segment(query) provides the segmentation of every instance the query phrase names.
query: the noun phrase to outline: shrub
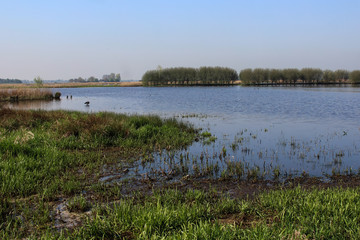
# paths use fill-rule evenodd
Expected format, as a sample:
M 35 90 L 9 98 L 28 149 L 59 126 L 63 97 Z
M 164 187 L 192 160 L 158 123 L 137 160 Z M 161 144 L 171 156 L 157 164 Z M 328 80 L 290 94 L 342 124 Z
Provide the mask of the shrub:
M 60 100 L 61 94 L 60 92 L 56 92 L 54 97 L 56 98 L 54 99 Z

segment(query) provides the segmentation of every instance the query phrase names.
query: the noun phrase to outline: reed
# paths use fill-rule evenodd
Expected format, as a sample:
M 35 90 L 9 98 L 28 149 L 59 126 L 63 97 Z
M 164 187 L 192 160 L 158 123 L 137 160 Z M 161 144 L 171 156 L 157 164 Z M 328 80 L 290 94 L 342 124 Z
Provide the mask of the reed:
M 41 86 L 41 88 L 74 88 L 95 87 L 135 87 L 142 86 L 142 82 L 140 81 L 123 82 L 125 81 L 121 82 L 89 82 L 79 83 L 81 82 L 73 83 L 69 82 L 59 83 L 52 83 L 44 82 Z M 32 89 L 40 87 L 35 84 L 2 84 L 0 85 L 2 89 L 14 89 L 23 88 Z
M 32 100 L 53 99 L 53 94 L 51 90 L 50 89 L 34 88 L 15 88 L 13 89 L 0 89 L 0 101 L 15 101 L 28 100 Z

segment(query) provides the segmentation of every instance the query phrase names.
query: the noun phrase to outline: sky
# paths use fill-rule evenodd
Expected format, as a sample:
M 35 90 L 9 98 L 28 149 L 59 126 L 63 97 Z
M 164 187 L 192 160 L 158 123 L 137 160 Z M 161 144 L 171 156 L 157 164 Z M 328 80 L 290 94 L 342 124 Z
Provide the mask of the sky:
M 217 66 L 229 67 L 239 71 L 246 68 L 296 68 L 311 67 L 334 70 L 339 69 L 355 70 L 360 68 L 360 0 L 226 0 L 61 0 L 0 0 L 0 78 L 31 80 L 38 76 L 45 80 L 53 80 L 95 76 L 99 78 L 108 73 L 120 73 L 123 80 L 139 80 L 147 70 L 156 69 L 159 65 L 163 68 L 174 67 L 186 67 Z

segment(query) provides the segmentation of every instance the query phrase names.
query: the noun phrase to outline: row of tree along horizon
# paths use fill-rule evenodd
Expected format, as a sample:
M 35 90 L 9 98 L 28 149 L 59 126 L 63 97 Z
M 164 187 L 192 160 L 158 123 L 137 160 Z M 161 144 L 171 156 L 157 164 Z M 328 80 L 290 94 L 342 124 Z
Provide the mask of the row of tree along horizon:
M 86 79 L 85 79 L 81 77 L 76 78 L 68 80 L 70 81 L 68 82 L 77 82 L 81 83 L 88 82 L 120 82 L 121 80 L 121 78 L 120 73 L 114 74 L 116 73 L 109 73 L 111 74 L 106 74 L 100 79 L 97 78 L 92 76 Z
M 360 83 L 360 71 L 356 70 L 351 72 L 346 70 L 338 70 L 334 71 L 330 70 L 322 70 L 318 68 L 304 68 L 300 70 L 295 68 L 279 69 L 267 69 L 263 68 L 247 69 L 241 70 L 239 75 L 234 69 L 222 67 L 213 67 L 187 68 L 180 67 L 163 69 L 159 66 L 158 69 L 148 71 L 143 75 L 142 80 L 144 86 L 182 85 L 230 85 L 234 84 L 236 80 L 240 80 L 242 85 L 266 85 L 289 84 L 322 84 L 345 83 Z
M 116 73 L 109 73 L 111 74 L 106 74 L 101 78 L 100 79 L 92 76 L 86 79 L 81 77 L 70 79 L 67 81 L 72 82 L 80 83 L 93 82 L 120 82 L 121 80 L 121 78 L 120 73 L 114 74 Z M 19 84 L 23 83 L 23 81 L 18 79 L 1 79 L 0 77 L 0 84 Z M 38 77 L 34 79 L 34 83 L 39 83 L 35 81 L 35 79 L 40 80 L 43 84 L 43 80 L 39 77 Z M 27 82 L 29 81 L 24 81 Z
M 318 68 L 304 68 L 300 70 L 295 68 L 279 69 L 271 69 L 257 68 L 255 69 L 245 69 L 241 71 L 239 75 L 241 80 L 242 84 L 247 85 L 275 84 L 321 84 L 344 83 L 360 83 L 360 71 L 356 70 L 351 72 L 346 70 L 338 70 L 334 71 L 330 70 L 322 70 Z
M 8 83 L 13 84 L 22 83 L 22 81 L 18 79 L 7 79 L 9 78 L 5 79 L 1 79 L 0 77 L 0 84 L 10 84 Z
M 234 85 L 238 79 L 242 85 L 268 85 L 291 84 L 318 84 L 349 83 L 360 84 L 360 70 L 355 70 L 351 72 L 346 70 L 322 70 L 318 68 L 304 68 L 299 70 L 295 68 L 279 69 L 258 68 L 241 70 L 239 74 L 234 69 L 223 67 L 209 67 L 191 68 L 179 67 L 162 69 L 159 65 L 158 69 L 147 71 L 143 76 L 141 81 L 144 86 L 186 85 Z M 120 74 L 111 73 L 99 79 L 92 76 L 86 79 L 81 77 L 68 80 L 70 82 L 82 83 L 91 82 L 121 82 Z M 0 83 L 22 83 L 22 81 L 17 79 L 0 79 Z

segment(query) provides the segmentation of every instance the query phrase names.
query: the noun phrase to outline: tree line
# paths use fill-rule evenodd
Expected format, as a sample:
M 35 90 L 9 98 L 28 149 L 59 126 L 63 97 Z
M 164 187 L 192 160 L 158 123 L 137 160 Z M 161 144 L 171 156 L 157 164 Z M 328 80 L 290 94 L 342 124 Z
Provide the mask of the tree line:
M 9 78 L 5 79 L 1 79 L 0 77 L 0 84 L 9 84 L 7 83 L 12 84 L 18 84 L 22 83 L 22 81 L 17 79 L 7 79 Z
M 239 76 L 242 84 L 247 85 L 270 84 L 295 84 L 299 83 L 306 84 L 320 84 L 343 83 L 349 82 L 356 83 L 360 83 L 360 71 L 357 70 L 350 72 L 346 70 L 338 70 L 334 71 L 330 70 L 322 70 L 318 68 L 304 68 L 300 70 L 295 68 L 281 69 L 272 69 L 256 68 L 254 69 L 247 69 L 241 70 Z
M 153 86 L 176 85 L 229 85 L 234 83 L 234 81 L 238 80 L 238 75 L 236 71 L 232 69 L 224 67 L 211 67 L 189 68 L 182 67 L 174 68 L 169 68 L 163 69 L 159 66 L 156 70 L 152 70 L 148 71 L 144 74 L 142 78 L 142 82 L 144 86 Z
M 360 84 L 360 70 L 350 71 L 340 69 L 335 71 L 329 70 L 322 70 L 318 68 L 308 68 L 298 69 L 294 68 L 280 69 L 271 69 L 263 68 L 247 69 L 241 70 L 239 74 L 233 69 L 222 67 L 212 67 L 188 68 L 180 67 L 163 69 L 159 66 L 156 70 L 147 71 L 142 78 L 142 82 L 144 86 L 184 85 L 229 85 L 234 84 L 235 81 L 240 79 L 242 85 L 260 85 L 267 84 L 271 85 L 286 84 L 322 84 L 345 83 L 349 83 Z
M 120 73 L 114 74 L 116 73 L 112 73 L 110 74 L 106 74 L 101 78 L 100 79 L 93 76 L 90 77 L 86 79 L 81 77 L 76 78 L 68 80 L 70 81 L 68 82 L 78 82 L 82 83 L 89 82 L 120 82 L 121 80 L 121 78 Z

